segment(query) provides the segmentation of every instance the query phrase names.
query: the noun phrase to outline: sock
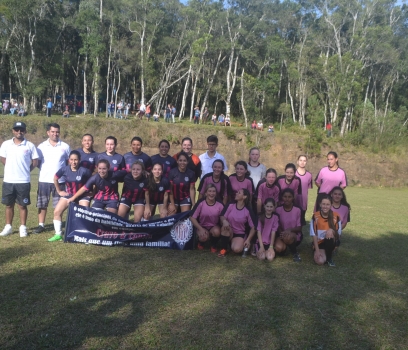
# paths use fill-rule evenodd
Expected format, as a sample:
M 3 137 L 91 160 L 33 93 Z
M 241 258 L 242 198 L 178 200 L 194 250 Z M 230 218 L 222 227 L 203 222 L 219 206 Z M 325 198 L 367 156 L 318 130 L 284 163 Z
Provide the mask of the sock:
M 220 237 L 217 237 L 211 236 L 210 240 L 211 244 L 211 247 L 216 248 L 218 242 Z
M 40 226 L 44 227 L 44 223 L 39 223 L 39 227 Z
M 224 236 L 222 234 L 220 239 L 221 241 L 221 249 L 223 249 L 227 250 L 229 242 L 229 238 L 228 236 Z
M 61 232 L 62 222 L 58 220 L 53 220 L 53 222 L 56 236 L 57 235 L 61 235 L 62 231 Z
M 333 238 L 329 239 L 325 239 L 324 242 L 324 247 L 326 255 L 326 260 L 331 260 L 332 258 L 332 254 L 335 247 L 335 242 Z

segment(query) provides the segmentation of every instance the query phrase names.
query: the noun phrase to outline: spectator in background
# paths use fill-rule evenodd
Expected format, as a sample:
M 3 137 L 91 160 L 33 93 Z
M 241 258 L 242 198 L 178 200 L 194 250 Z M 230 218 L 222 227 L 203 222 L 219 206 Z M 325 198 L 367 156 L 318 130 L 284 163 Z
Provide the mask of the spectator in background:
M 46 113 L 47 117 L 51 117 L 51 112 L 53 105 L 52 100 L 51 102 L 51 98 L 48 98 L 47 100 L 46 109 Z
M 199 123 L 201 112 L 198 105 L 194 109 L 194 124 L 199 124 Z
M 214 113 L 212 116 L 212 122 L 214 126 L 216 126 L 217 118 L 216 114 Z
M 274 133 L 274 126 L 272 125 L 271 124 L 268 128 L 268 132 L 270 133 Z
M 257 126 L 256 120 L 253 120 L 252 124 L 251 125 L 251 129 L 252 129 L 256 130 Z
M 257 130 L 263 131 L 263 125 L 262 121 L 259 121 L 257 124 Z
M 220 114 L 218 118 L 218 121 L 219 125 L 224 125 L 225 119 L 225 118 L 224 114 Z
M 203 112 L 202 115 L 202 124 L 205 124 L 207 121 L 209 114 L 208 108 L 206 107 L 205 107 Z
M 151 113 L 151 105 L 148 103 L 146 106 L 145 113 L 147 120 L 150 121 Z
M 171 111 L 171 106 L 172 105 L 168 104 L 165 110 L 165 121 L 166 123 L 170 123 Z
M 227 113 L 227 116 L 225 118 L 225 126 L 231 126 L 231 120 L 229 115 Z
M 156 111 L 153 115 L 153 116 L 155 122 L 159 122 L 159 115 Z
M 175 121 L 176 109 L 174 105 L 172 105 L 171 108 L 171 112 L 172 122 L 175 123 Z
M 331 137 L 332 127 L 331 123 L 329 121 L 326 126 L 327 136 L 327 137 Z

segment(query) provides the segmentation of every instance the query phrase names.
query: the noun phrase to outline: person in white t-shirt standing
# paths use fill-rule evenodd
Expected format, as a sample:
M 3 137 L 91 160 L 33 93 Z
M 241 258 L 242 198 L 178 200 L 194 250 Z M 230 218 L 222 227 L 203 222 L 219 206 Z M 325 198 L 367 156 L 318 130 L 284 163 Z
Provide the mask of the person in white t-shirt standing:
M 224 156 L 217 152 L 216 149 L 218 145 L 218 137 L 214 135 L 211 135 L 207 137 L 207 144 L 208 150 L 204 153 L 199 156 L 200 162 L 201 160 L 201 165 L 202 171 L 201 178 L 208 173 L 214 172 L 213 171 L 212 166 L 214 161 L 218 159 L 222 161 L 224 164 L 224 171 L 228 171 L 228 167 L 225 159 Z
M 12 130 L 14 137 L 10 140 L 4 141 L 0 149 L 0 159 L 4 166 L 4 179 L 2 189 L 2 202 L 6 207 L 6 224 L 0 236 L 6 236 L 12 233 L 12 223 L 14 216 L 14 212 L 15 202 L 18 205 L 20 217 L 20 227 L 19 229 L 20 237 L 27 237 L 27 231 L 26 224 L 28 213 L 27 207 L 30 203 L 30 171 L 37 166 L 39 157 L 36 147 L 30 142 L 25 139 L 26 129 L 26 124 L 22 122 L 15 122 Z
M 70 148 L 67 143 L 60 141 L 60 127 L 57 123 L 47 124 L 47 134 L 49 138 L 38 146 L 39 156 L 39 168 L 40 168 L 38 189 L 37 196 L 37 202 L 39 225 L 33 232 L 36 233 L 40 233 L 45 231 L 44 225 L 50 196 L 52 195 L 53 207 L 55 208 L 59 201 L 60 197 L 54 183 L 54 177 L 56 173 L 61 167 L 66 166 L 69 158 Z

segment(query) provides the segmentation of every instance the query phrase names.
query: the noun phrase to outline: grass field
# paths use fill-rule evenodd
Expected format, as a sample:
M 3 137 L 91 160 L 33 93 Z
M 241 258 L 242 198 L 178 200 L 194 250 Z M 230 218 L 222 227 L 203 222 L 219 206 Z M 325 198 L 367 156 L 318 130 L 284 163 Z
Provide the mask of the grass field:
M 347 188 L 347 195 L 352 207 L 351 222 L 344 233 L 339 253 L 335 258 L 336 268 L 314 266 L 307 233 L 300 247 L 302 262 L 295 265 L 289 256 L 277 258 L 273 263 L 261 262 L 254 259 L 231 255 L 222 260 L 207 251 L 176 251 L 83 245 L 46 242 L 53 233 L 50 224 L 48 232 L 22 239 L 18 234 L 18 217 L 14 217 L 14 234 L 0 239 L 0 349 L 300 349 L 406 349 L 408 328 L 407 317 L 407 276 L 408 260 L 406 252 L 408 242 L 406 201 L 408 190 Z M 30 205 L 28 228 L 37 226 L 36 205 Z M 34 171 L 32 201 L 34 201 L 38 176 Z M 0 216 L 0 227 L 4 225 L 3 210 Z M 52 222 L 51 210 L 47 217 L 48 225 Z

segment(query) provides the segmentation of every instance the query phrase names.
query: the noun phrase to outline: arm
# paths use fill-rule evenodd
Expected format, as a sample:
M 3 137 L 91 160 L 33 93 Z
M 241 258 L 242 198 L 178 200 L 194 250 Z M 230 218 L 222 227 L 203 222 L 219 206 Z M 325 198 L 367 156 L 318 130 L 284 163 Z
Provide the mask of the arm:
M 257 234 L 259 246 L 260 247 L 258 253 L 261 253 L 265 251 L 262 238 L 262 234 L 260 230 L 257 230 Z
M 33 159 L 31 164 L 30 167 L 30 172 L 35 168 L 38 166 L 39 160 L 40 159 Z
M 259 212 L 260 214 L 262 210 L 262 202 L 261 198 L 258 198 L 257 201 L 257 212 L 259 216 Z
M 195 198 L 196 200 L 195 195 L 196 197 L 195 185 L 196 184 L 192 183 L 190 185 L 190 195 L 192 206 L 196 205 L 195 204 Z
M 149 192 L 147 189 L 145 192 L 145 204 L 144 215 L 144 219 L 148 220 L 151 216 L 150 201 Z
M 73 195 L 74 196 L 68 199 L 68 203 L 72 202 L 74 201 L 85 193 L 87 192 L 87 188 L 86 190 L 85 187 L 81 187 L 76 193 L 77 194 Z
M 169 196 L 170 201 L 168 207 L 168 215 L 174 215 L 176 213 L 176 209 L 175 204 L 174 195 L 172 191 L 170 191 Z
M 54 179 L 54 185 L 56 190 L 60 197 L 61 196 L 66 196 L 69 194 L 65 191 L 60 191 L 60 187 L 58 182 L 58 178 L 55 174 Z
M 6 158 L 2 157 L 0 157 L 0 160 L 3 165 L 7 164 L 6 163 Z
M 254 227 L 252 227 L 248 236 L 248 237 L 244 243 L 244 247 L 245 247 L 249 248 L 251 244 L 251 241 L 256 232 L 256 228 Z
M 168 214 L 168 209 L 167 211 L 168 206 L 167 205 L 169 198 L 169 192 L 165 192 L 163 200 L 163 204 L 160 208 L 160 217 L 163 218 L 167 216 Z

